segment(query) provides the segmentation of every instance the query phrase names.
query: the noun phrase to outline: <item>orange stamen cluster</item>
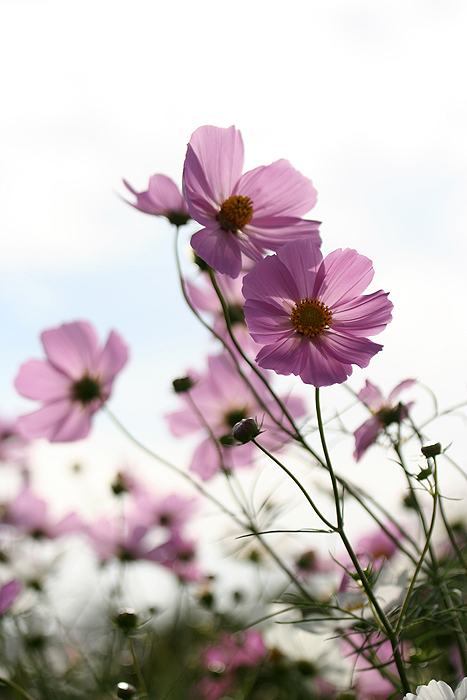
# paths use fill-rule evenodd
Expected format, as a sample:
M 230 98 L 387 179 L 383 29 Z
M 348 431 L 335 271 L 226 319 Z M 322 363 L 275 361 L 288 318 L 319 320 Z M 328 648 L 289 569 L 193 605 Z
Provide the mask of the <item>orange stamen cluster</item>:
M 324 330 L 332 324 L 332 312 L 324 303 L 312 298 L 307 297 L 296 303 L 290 317 L 294 327 L 298 332 L 311 338 L 321 335 Z
M 253 201 L 248 197 L 234 195 L 224 201 L 217 216 L 217 220 L 222 228 L 227 231 L 235 231 L 240 230 L 251 221 L 254 213 L 253 206 Z

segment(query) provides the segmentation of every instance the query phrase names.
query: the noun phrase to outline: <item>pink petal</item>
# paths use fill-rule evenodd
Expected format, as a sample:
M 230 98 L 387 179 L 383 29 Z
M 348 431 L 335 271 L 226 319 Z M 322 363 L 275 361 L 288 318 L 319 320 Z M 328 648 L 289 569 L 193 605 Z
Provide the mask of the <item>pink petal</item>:
M 334 307 L 337 303 L 343 304 L 350 299 L 354 298 L 363 292 L 372 280 L 374 273 L 371 260 L 351 249 L 338 249 L 327 256 L 323 263 L 325 270 L 325 278 L 319 289 L 315 290 L 316 296 L 330 307 Z
M 418 380 L 412 379 L 406 379 L 396 386 L 389 395 L 388 400 L 388 405 L 392 405 L 394 401 L 402 391 L 413 386 Z
M 256 358 L 256 362 L 262 367 L 266 369 L 271 369 L 280 374 L 288 375 L 293 374 L 297 376 L 301 375 L 302 369 L 306 365 L 308 356 L 308 339 L 304 340 L 295 333 L 287 338 L 264 346 L 259 352 Z
M 214 229 L 203 229 L 193 235 L 191 239 L 191 244 L 193 248 L 202 259 L 215 270 L 234 278 L 238 277 L 242 270 L 242 258 L 239 244 L 235 234 L 229 231 L 225 231 L 218 226 Z
M 0 589 L 0 615 L 3 615 L 11 606 L 19 594 L 21 589 L 21 585 L 19 581 L 14 579 L 3 585 Z
M 335 332 L 331 328 L 322 334 L 318 339 L 329 355 L 335 360 L 344 364 L 356 364 L 362 368 L 367 367 L 372 357 L 384 347 L 365 338 L 360 338 Z
M 373 411 L 377 411 L 381 409 L 385 403 L 383 396 L 379 388 L 368 380 L 367 379 L 365 385 L 362 389 L 358 394 L 358 399 Z
M 97 365 L 97 374 L 102 385 L 103 394 L 107 394 L 106 399 L 110 391 L 110 386 L 117 373 L 121 370 L 128 360 L 128 348 L 118 334 L 111 330 L 111 332 Z
M 307 242 L 299 240 L 289 243 L 278 251 L 277 256 L 287 267 L 294 279 L 297 287 L 298 295 L 292 300 L 298 302 L 305 297 L 313 298 L 314 294 L 314 290 L 316 283 L 316 274 L 319 269 L 323 259 L 322 253 L 317 245 L 309 241 Z
M 277 251 L 284 245 L 295 240 L 308 240 L 319 246 L 321 242 L 319 231 L 320 221 L 306 220 L 293 217 L 267 217 L 259 219 L 253 217 L 252 221 L 243 228 L 244 233 L 254 238 L 255 241 L 265 249 Z
M 256 168 L 243 175 L 232 193 L 252 198 L 255 217 L 261 218 L 269 216 L 293 216 L 300 217 L 312 209 L 317 200 L 317 193 L 311 181 L 294 168 L 287 160 L 281 159 L 269 165 Z
M 353 455 L 356 461 L 359 461 L 369 446 L 375 442 L 380 430 L 381 426 L 378 416 L 373 416 L 360 426 L 354 433 L 356 444 L 355 450 Z
M 90 417 L 93 411 L 89 407 L 83 410 L 81 404 L 72 403 L 68 400 L 62 400 L 44 406 L 37 411 L 19 418 L 18 426 L 22 433 L 30 439 L 44 437 L 53 442 L 62 441 L 71 441 L 86 437 L 90 428 Z
M 301 290 L 295 279 L 294 268 L 290 269 L 288 257 L 277 254 L 265 257 L 260 266 L 256 266 L 244 276 L 242 291 L 246 300 L 253 299 L 263 302 L 263 300 L 275 306 L 282 311 L 284 307 L 284 301 L 289 302 L 291 310 L 297 301 L 301 299 Z
M 242 138 L 240 133 L 234 126 L 224 129 L 212 126 L 204 126 L 199 128 L 192 134 L 189 145 L 190 149 L 196 156 L 205 175 L 208 186 L 208 197 L 219 205 L 232 195 L 236 184 L 241 176 L 243 165 L 244 151 Z M 184 176 L 186 192 L 188 199 L 192 199 L 190 174 L 185 171 Z M 195 192 L 199 197 L 199 192 Z
M 27 398 L 46 401 L 54 401 L 58 399 L 68 397 L 70 393 L 71 382 L 69 377 L 59 371 L 47 361 L 35 360 L 31 360 L 21 366 L 17 377 L 14 384 L 18 392 Z
M 195 472 L 205 481 L 211 479 L 215 474 L 221 470 L 221 464 L 219 452 L 211 438 L 209 438 L 201 443 L 195 451 L 190 466 L 190 470 Z
M 100 408 L 100 402 L 94 402 L 85 407 L 76 402 L 72 404 L 71 409 L 57 428 L 52 438 L 50 438 L 51 442 L 68 442 L 83 439 L 88 436 L 91 426 L 91 415 Z
M 58 328 L 45 331 L 40 335 L 48 359 L 55 367 L 74 380 L 81 379 L 86 372 L 95 370 L 98 356 L 98 343 L 97 336 L 92 326 L 88 323 L 79 321 L 74 323 L 64 324 Z
M 332 309 L 332 328 L 336 330 L 342 330 L 347 333 L 358 336 L 375 335 L 382 331 L 391 320 L 393 304 L 388 299 L 388 294 L 381 290 L 369 295 L 365 295 L 349 300 L 344 304 L 340 303 Z
M 165 215 L 171 212 L 182 212 L 188 214 L 188 207 L 176 184 L 167 176 L 161 174 L 157 174 L 152 176 L 149 180 L 148 190 L 138 193 L 134 189 L 127 181 L 123 180 L 125 186 L 136 198 L 136 204 L 129 202 L 134 207 L 145 213 L 156 215 Z
M 148 195 L 153 205 L 157 207 L 161 213 L 175 212 L 176 211 L 188 213 L 188 208 L 185 200 L 175 182 L 170 178 L 162 174 L 155 174 L 149 178 Z
M 244 307 L 245 317 L 249 332 L 254 340 L 258 343 L 263 344 L 269 344 L 281 341 L 295 334 L 295 330 L 292 325 L 290 318 L 290 313 L 283 309 L 278 309 L 270 303 L 253 300 L 246 303 Z
M 303 344 L 307 351 L 306 356 L 306 361 L 303 365 L 300 376 L 303 381 L 316 387 L 322 387 L 344 382 L 352 372 L 352 367 L 349 360 L 346 362 L 338 362 L 329 354 L 328 349 L 322 342 L 322 336 L 311 341 Z

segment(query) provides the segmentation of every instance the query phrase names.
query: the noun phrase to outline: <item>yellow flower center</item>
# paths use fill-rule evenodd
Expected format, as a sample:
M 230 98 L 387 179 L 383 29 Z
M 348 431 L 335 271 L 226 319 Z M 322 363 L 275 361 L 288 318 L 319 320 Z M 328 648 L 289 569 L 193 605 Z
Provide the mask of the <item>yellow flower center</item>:
M 252 200 L 248 197 L 234 195 L 224 201 L 217 216 L 217 220 L 222 228 L 227 231 L 235 231 L 241 229 L 251 221 L 254 212 Z
M 332 324 L 332 313 L 328 307 L 322 302 L 315 299 L 310 299 L 307 297 L 296 303 L 290 317 L 294 327 L 298 332 L 312 338 L 322 334 L 323 331 Z

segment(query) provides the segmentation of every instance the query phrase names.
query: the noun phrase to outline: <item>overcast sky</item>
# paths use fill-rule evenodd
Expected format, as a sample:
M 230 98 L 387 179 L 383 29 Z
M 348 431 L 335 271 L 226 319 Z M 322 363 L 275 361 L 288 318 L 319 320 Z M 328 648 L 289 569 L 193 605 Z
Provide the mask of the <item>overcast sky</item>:
M 173 257 L 173 232 L 168 222 L 141 214 L 123 203 L 122 176 L 142 190 L 153 173 L 162 172 L 180 182 L 186 145 L 192 132 L 201 124 L 234 125 L 244 134 L 246 170 L 284 157 L 314 182 L 320 197 L 311 217 L 322 220 L 323 253 L 351 246 L 374 261 L 376 273 L 372 290 L 385 289 L 395 305 L 393 323 L 377 340 L 386 346 L 365 371 L 356 370 L 350 384 L 358 390 L 368 376 L 387 389 L 410 375 L 434 387 L 445 402 L 461 400 L 466 392 L 465 323 L 467 228 L 467 99 L 465 87 L 467 4 L 461 0 L 329 0 L 288 1 L 238 0 L 234 3 L 144 0 L 120 1 L 0 0 L 1 111 L 0 196 L 0 297 L 1 415 L 14 415 L 33 406 L 16 396 L 11 384 L 22 361 L 42 355 L 38 333 L 68 320 L 89 319 L 103 336 L 114 327 L 131 345 L 132 362 L 119 379 L 113 407 L 135 432 L 163 440 L 162 412 L 176 405 L 170 392 L 171 380 L 191 366 L 203 366 L 209 342 L 181 301 Z M 95 428 L 107 436 L 107 418 L 100 417 Z

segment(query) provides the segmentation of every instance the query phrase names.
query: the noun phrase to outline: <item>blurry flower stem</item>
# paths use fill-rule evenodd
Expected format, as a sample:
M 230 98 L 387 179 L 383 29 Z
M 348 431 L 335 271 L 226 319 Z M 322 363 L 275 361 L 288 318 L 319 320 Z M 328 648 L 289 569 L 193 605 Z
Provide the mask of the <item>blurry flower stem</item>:
M 131 655 L 133 664 L 140 688 L 141 692 L 140 691 L 139 697 L 144 697 L 149 698 L 148 692 L 146 686 L 135 652 L 133 642 L 131 636 L 132 635 L 128 635 L 128 642 L 129 648 Z
M 355 568 L 357 574 L 375 614 L 378 618 L 382 626 L 382 629 L 390 642 L 393 651 L 394 659 L 405 694 L 410 693 L 411 690 L 403 660 L 401 655 L 398 636 L 380 605 L 374 593 L 371 585 L 357 557 L 345 532 L 338 485 L 327 447 L 321 413 L 319 388 L 315 388 L 315 393 L 317 418 L 322 447 L 326 462 L 326 466 L 330 474 L 335 501 L 336 513 L 338 524 L 336 531 L 339 535 L 346 550 Z
M 18 685 L 13 681 L 0 675 L 0 682 L 6 685 L 14 690 L 20 695 L 27 700 L 36 700 L 30 694 Z

